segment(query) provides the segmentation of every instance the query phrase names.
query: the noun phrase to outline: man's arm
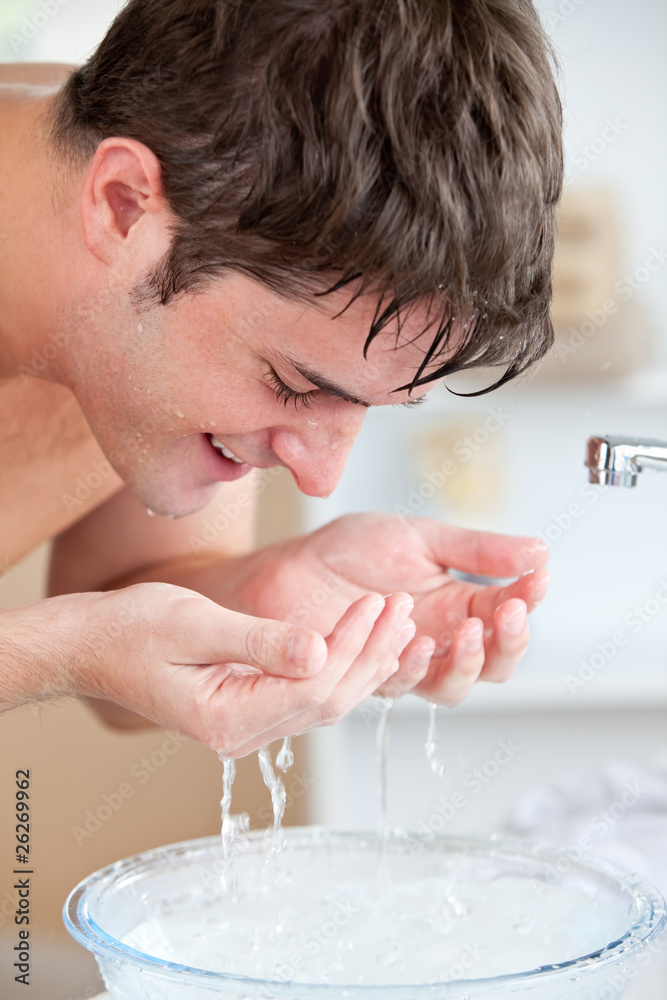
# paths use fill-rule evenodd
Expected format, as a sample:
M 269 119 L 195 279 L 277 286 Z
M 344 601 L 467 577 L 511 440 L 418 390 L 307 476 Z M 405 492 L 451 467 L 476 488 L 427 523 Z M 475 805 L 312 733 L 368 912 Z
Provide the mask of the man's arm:
M 68 630 L 64 623 L 68 619 L 76 622 L 75 608 L 67 606 L 67 598 L 57 598 L 30 605 L 0 611 L 0 712 L 37 700 L 49 699 L 69 692 L 66 682 L 68 658 L 75 655 L 72 634 L 76 635 L 78 630 Z

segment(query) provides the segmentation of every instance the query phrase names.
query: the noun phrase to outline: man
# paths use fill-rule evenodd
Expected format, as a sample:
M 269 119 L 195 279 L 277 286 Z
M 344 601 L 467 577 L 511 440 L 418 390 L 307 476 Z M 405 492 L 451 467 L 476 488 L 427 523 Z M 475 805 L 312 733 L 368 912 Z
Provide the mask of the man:
M 210 503 L 233 502 L 253 468 L 284 466 L 307 495 L 326 496 L 333 490 L 368 406 L 411 403 L 449 371 L 496 364 L 504 382 L 541 357 L 552 341 L 548 312 L 555 204 L 561 187 L 560 108 L 539 23 L 527 0 L 303 0 L 130 0 L 84 68 L 5 66 L 0 101 L 0 297 L 1 529 L 6 566 L 46 539 L 54 539 L 49 600 L 0 615 L 0 703 L 2 708 L 67 692 L 89 698 L 116 725 L 134 724 L 131 712 L 177 729 L 227 755 L 240 756 L 275 738 L 334 721 L 375 690 L 394 695 L 412 690 L 433 701 L 455 705 L 477 679 L 504 681 L 513 671 L 528 642 L 526 614 L 545 594 L 547 552 L 537 540 L 464 532 L 427 520 L 368 515 L 344 518 L 310 535 L 252 553 L 249 510 L 203 550 L 195 545 Z M 482 587 L 450 577 L 448 568 L 518 580 L 506 587 Z M 329 598 L 306 616 L 307 598 L 320 588 Z

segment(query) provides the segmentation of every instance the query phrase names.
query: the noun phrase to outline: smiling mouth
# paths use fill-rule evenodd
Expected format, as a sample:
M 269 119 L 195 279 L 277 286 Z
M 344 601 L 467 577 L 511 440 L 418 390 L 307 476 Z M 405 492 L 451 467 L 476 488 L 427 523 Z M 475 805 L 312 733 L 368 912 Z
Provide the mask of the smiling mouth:
M 237 456 L 216 437 L 210 434 L 207 434 L 210 444 L 225 458 L 238 464 L 246 464 L 245 461 Z

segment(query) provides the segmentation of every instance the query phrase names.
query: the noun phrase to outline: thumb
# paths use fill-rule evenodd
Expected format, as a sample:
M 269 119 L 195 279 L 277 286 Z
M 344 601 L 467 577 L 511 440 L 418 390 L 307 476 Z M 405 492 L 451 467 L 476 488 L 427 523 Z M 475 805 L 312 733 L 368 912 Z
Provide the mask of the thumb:
M 261 619 L 226 610 L 221 641 L 215 643 L 215 653 L 211 662 L 234 662 L 258 668 L 268 674 L 286 677 L 300 677 L 311 676 L 319 672 L 324 666 L 328 656 L 328 647 L 322 635 L 312 630 L 306 630 L 285 622 L 268 619 Z

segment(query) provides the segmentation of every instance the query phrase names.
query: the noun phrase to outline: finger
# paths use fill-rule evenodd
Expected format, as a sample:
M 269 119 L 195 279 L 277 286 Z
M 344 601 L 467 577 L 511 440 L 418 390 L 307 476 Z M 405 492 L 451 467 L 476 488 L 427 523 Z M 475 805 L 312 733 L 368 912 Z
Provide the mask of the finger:
M 412 691 L 427 676 L 435 648 L 435 641 L 427 636 L 420 636 L 409 643 L 400 658 L 400 670 L 393 675 L 374 692 L 377 695 L 395 700 Z
M 377 622 L 387 610 L 386 601 L 378 594 L 369 594 L 355 601 L 345 612 L 327 637 L 328 656 L 327 667 L 331 674 L 333 683 L 337 682 L 362 651 Z
M 286 622 L 257 618 L 228 610 L 210 601 L 200 599 L 191 601 L 187 599 L 175 606 L 173 623 L 182 636 L 197 632 L 197 644 L 191 644 L 196 651 L 197 663 L 234 663 L 261 669 L 265 673 L 277 676 L 299 678 L 319 673 L 326 663 L 328 652 L 324 637 L 314 630 L 307 630 Z
M 419 519 L 419 529 L 424 536 L 434 557 L 443 567 L 455 569 L 478 575 L 497 577 L 513 577 L 544 566 L 549 558 L 549 547 L 540 539 L 476 531 L 444 525 L 434 519 Z
M 485 661 L 479 679 L 498 683 L 505 681 L 511 677 L 525 652 L 529 638 L 526 604 L 517 598 L 506 602 L 495 611 L 492 634 L 486 645 Z
M 547 569 L 541 569 L 526 574 L 505 587 L 493 586 L 480 587 L 473 595 L 469 605 L 469 610 L 471 615 L 482 619 L 486 622 L 491 623 L 497 609 L 504 603 L 511 599 L 519 599 L 524 602 L 529 612 L 533 611 L 541 602 L 547 592 L 550 581 L 550 575 Z
M 400 654 L 413 637 L 416 629 L 409 617 L 414 605 L 413 599 L 407 593 L 391 594 L 386 600 L 384 610 L 375 623 L 363 647 L 334 688 L 322 708 L 323 720 L 330 723 L 341 717 L 375 691 L 387 678 L 398 670 Z
M 355 694 L 355 700 L 357 704 L 364 700 L 376 691 L 388 678 L 396 675 L 400 668 L 400 658 L 415 637 L 416 625 L 409 616 L 414 608 L 414 601 L 409 594 L 394 594 L 388 601 L 387 613 L 383 620 L 379 620 L 359 659 L 362 663 L 367 660 L 371 674 Z M 364 663 L 364 674 L 358 674 L 361 680 L 366 672 Z M 360 668 L 357 662 L 355 670 Z
M 410 638 L 399 636 L 414 603 L 408 594 L 390 596 L 385 602 L 378 594 L 363 597 L 349 607 L 326 640 L 330 650 L 327 666 L 318 676 L 300 681 L 296 690 L 289 681 L 282 687 L 282 698 L 274 696 L 270 710 L 266 715 L 266 726 L 260 738 L 254 731 L 249 743 L 244 741 L 233 752 L 234 756 L 245 754 L 256 747 L 279 737 L 307 731 L 318 725 L 331 724 L 358 704 L 384 680 L 397 662 L 399 652 Z M 380 638 L 385 642 L 384 656 L 380 655 Z M 414 626 L 411 622 L 409 628 L 410 637 L 414 634 Z
M 484 664 L 485 655 L 483 639 L 483 624 L 479 619 L 471 618 L 462 622 L 457 628 L 452 638 L 450 652 L 436 672 L 431 671 L 416 689 L 418 693 L 440 704 L 454 706 L 464 699 L 479 676 Z

